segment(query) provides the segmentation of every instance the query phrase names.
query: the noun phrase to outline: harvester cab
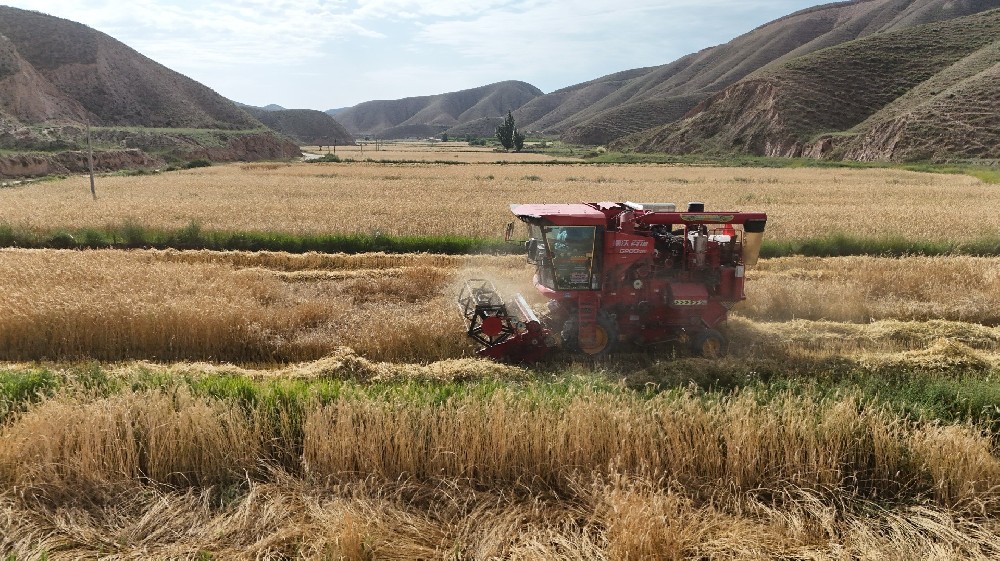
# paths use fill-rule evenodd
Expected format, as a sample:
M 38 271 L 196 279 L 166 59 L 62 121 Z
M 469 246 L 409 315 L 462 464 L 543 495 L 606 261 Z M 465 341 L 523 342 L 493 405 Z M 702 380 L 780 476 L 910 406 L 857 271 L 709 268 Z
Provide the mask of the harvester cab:
M 535 266 L 533 282 L 538 292 L 549 300 L 547 312 L 540 317 L 531 310 L 521 295 L 516 295 L 517 315 L 511 315 L 491 284 L 480 282 L 465 287 L 459 303 L 470 326 L 469 334 L 481 344 L 481 355 L 513 361 L 539 360 L 556 347 L 593 356 L 605 356 L 621 344 L 644 346 L 669 342 L 685 342 L 697 356 L 716 357 L 725 353 L 729 342 L 718 329 L 726 321 L 729 309 L 744 298 L 745 269 L 757 261 L 767 216 L 758 212 L 706 212 L 702 202 L 689 203 L 686 211 L 678 211 L 673 203 L 600 203 L 511 205 L 512 214 L 528 226 L 527 260 Z M 469 307 L 473 301 L 491 301 L 492 309 Z M 485 331 L 499 333 L 486 341 L 476 337 Z

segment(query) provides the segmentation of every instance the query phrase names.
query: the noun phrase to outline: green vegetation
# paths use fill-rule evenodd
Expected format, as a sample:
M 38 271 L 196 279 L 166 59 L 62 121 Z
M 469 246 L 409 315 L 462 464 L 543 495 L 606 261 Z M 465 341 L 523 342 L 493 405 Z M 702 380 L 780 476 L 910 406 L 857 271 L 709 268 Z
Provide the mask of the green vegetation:
M 306 160 L 306 162 L 311 163 L 339 163 L 343 161 L 338 155 L 330 153 L 326 153 L 322 157 Z
M 447 254 L 504 253 L 519 252 L 521 247 L 514 248 L 501 240 L 473 238 L 455 235 L 439 236 L 390 236 L 379 233 L 331 234 L 297 234 L 250 231 L 243 232 L 209 231 L 203 230 L 199 223 L 193 221 L 186 226 L 175 230 L 154 229 L 132 222 L 98 228 L 66 228 L 50 231 L 41 231 L 16 227 L 0 222 L 0 247 L 79 249 L 115 248 L 120 249 L 152 248 L 264 251 L 346 253 L 383 252 L 395 253 L 428 252 Z
M 516 127 L 516 124 L 511 112 L 509 110 L 508 114 L 504 120 L 505 121 L 496 128 L 495 136 L 505 150 L 509 150 L 513 149 L 515 152 L 519 152 L 523 149 L 525 137 Z
M 185 169 L 190 169 L 204 167 L 210 167 L 212 164 L 212 162 L 206 159 L 196 159 L 188 162 L 182 166 Z
M 64 385 L 65 378 L 61 379 L 52 371 L 46 368 L 31 368 L 19 369 L 15 368 L 7 370 L 0 370 L 0 422 L 6 420 L 9 415 L 25 410 L 28 406 L 53 393 L 57 387 Z
M 56 368 L 48 366 L 10 367 L 0 370 L 0 421 L 55 393 L 102 398 L 125 392 L 189 390 L 193 395 L 239 404 L 245 409 L 264 409 L 274 420 L 292 411 L 298 419 L 308 405 L 355 399 L 402 400 L 415 405 L 442 405 L 455 398 L 488 402 L 500 391 L 527 403 L 558 406 L 583 393 L 649 398 L 666 393 L 694 395 L 707 403 L 720 403 L 743 392 L 753 392 L 759 400 L 779 402 L 791 394 L 822 402 L 855 395 L 863 402 L 911 420 L 950 423 L 970 423 L 996 434 L 1000 429 L 1000 372 L 985 366 L 967 365 L 950 368 L 945 377 L 937 366 L 917 367 L 872 365 L 847 357 L 747 359 L 734 358 L 711 361 L 700 359 L 657 360 L 644 356 L 627 356 L 595 364 L 559 361 L 525 371 L 526 381 L 503 380 L 488 376 L 463 380 L 444 380 L 407 378 L 367 381 L 353 378 L 349 367 L 325 377 L 304 378 L 286 377 L 252 378 L 241 372 L 225 373 L 187 369 L 180 371 L 142 365 L 114 372 L 94 362 Z
M 429 252 L 453 255 L 464 254 L 517 254 L 523 252 L 523 246 L 498 239 L 476 238 L 456 235 L 438 236 L 393 236 L 380 233 L 330 234 L 298 234 L 250 231 L 204 231 L 199 223 L 193 221 L 186 226 L 175 230 L 152 229 L 133 222 L 99 228 L 67 228 L 45 231 L 14 227 L 6 223 L 0 223 L 0 247 L 72 249 L 97 249 L 106 248 L 129 249 L 197 249 L 222 250 L 345 253 L 379 252 L 394 253 Z M 961 255 L 1000 256 L 1000 239 L 990 237 L 964 242 L 944 240 L 921 240 L 896 237 L 870 238 L 834 233 L 822 237 L 792 240 L 765 240 L 760 255 L 767 258 L 797 255 L 821 257 L 863 255 L 898 257 L 909 255 Z M 536 181 L 533 176 L 525 176 L 526 181 Z
M 899 237 L 865 238 L 839 233 L 809 239 L 783 241 L 765 240 L 760 255 L 765 258 L 798 255 L 822 257 L 860 255 L 899 257 L 910 255 L 967 255 L 990 256 L 1000 255 L 1000 238 L 984 238 L 968 242 L 959 242 L 947 240 L 918 240 Z

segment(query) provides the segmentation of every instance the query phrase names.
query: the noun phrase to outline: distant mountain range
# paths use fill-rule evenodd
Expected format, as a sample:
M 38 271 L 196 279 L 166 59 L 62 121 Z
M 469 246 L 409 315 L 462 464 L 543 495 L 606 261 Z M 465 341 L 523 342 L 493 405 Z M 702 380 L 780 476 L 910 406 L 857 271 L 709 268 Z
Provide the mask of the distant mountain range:
M 354 143 L 355 139 L 338 121 L 328 114 L 318 110 L 308 109 L 285 109 L 277 105 L 272 104 L 262 108 L 243 106 L 246 111 L 266 126 L 291 138 L 302 145 L 341 145 Z
M 506 110 L 512 110 L 520 129 L 583 144 L 608 144 L 623 150 L 813 156 L 864 159 L 915 159 L 994 158 L 1000 129 L 994 125 L 997 118 L 995 44 L 991 40 L 993 9 L 1000 8 L 1000 0 L 861 0 L 816 6 L 775 20 L 721 45 L 697 52 L 660 66 L 627 70 L 545 94 L 522 82 L 506 82 L 460 92 L 390 101 L 374 101 L 335 111 L 336 117 L 354 134 L 387 138 L 441 134 L 490 136 Z M 971 127 L 973 134 L 959 132 Z
M 451 93 L 371 102 L 328 111 L 240 106 L 198 83 L 151 60 L 109 36 L 77 23 L 31 11 L 0 6 L 0 149 L 34 152 L 30 159 L 0 156 L 0 175 L 73 171 L 82 161 L 74 152 L 85 145 L 84 125 L 89 123 L 101 151 L 98 165 L 115 166 L 206 158 L 225 160 L 295 157 L 301 145 L 350 143 L 357 137 L 490 136 L 507 111 L 512 111 L 521 131 L 623 150 L 711 154 L 748 154 L 882 160 L 1000 160 L 1000 0 L 858 0 L 816 6 L 770 22 L 730 41 L 659 66 L 626 70 L 545 94 L 526 82 L 505 81 Z
M 394 138 L 414 136 L 421 137 L 437 135 L 457 126 L 483 119 L 496 119 L 542 95 L 541 90 L 527 83 L 515 81 L 506 81 L 467 90 L 430 96 L 414 97 L 389 101 L 370 101 L 349 108 L 328 111 L 353 134 L 386 138 Z

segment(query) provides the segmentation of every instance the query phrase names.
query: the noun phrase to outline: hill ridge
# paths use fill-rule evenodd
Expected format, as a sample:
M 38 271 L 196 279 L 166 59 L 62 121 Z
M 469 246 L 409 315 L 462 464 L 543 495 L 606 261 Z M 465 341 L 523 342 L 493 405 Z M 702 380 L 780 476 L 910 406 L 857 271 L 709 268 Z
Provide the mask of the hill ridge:
M 635 144 L 638 151 L 663 151 L 675 153 L 744 153 L 769 156 L 847 157 L 854 159 L 952 159 L 958 157 L 1000 157 L 995 147 L 1000 127 L 975 125 L 961 127 L 965 140 L 948 134 L 948 126 L 930 119 L 929 106 L 938 114 L 946 113 L 958 102 L 986 105 L 997 102 L 995 65 L 1000 59 L 1000 9 L 875 35 L 823 49 L 764 69 L 698 104 L 684 119 L 647 134 Z M 951 98 L 940 95 L 943 88 L 965 84 L 964 95 L 952 102 L 958 92 L 951 92 Z M 923 111 L 924 132 L 913 127 L 915 109 Z M 901 142 L 912 147 L 910 151 L 895 151 Z M 984 112 L 979 118 L 988 120 L 995 112 Z
M 1000 2 L 993 0 L 858 0 L 851 2 L 839 2 L 806 8 L 764 24 L 723 44 L 690 54 L 663 65 L 610 74 L 604 77 L 561 89 L 531 101 L 513 113 L 524 129 L 559 136 L 569 142 L 585 144 L 602 144 L 678 120 L 701 101 L 771 65 L 850 40 L 934 21 L 942 21 L 1000 6 Z M 552 97 L 572 98 L 573 107 L 555 102 Z
M 483 118 L 500 116 L 519 107 L 529 100 L 542 95 L 541 90 L 526 82 L 507 80 L 474 88 L 434 95 L 409 97 L 396 100 L 373 100 L 336 112 L 336 118 L 351 134 L 379 136 L 396 127 L 419 127 L 423 131 L 443 131 L 453 126 Z

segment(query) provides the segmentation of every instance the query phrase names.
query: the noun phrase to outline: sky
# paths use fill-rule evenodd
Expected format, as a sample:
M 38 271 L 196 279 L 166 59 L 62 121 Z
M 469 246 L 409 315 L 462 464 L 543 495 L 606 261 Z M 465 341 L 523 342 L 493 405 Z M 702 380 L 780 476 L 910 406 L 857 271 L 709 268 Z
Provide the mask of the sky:
M 624 70 L 665 64 L 690 53 L 725 42 L 779 17 L 823 2 L 812 0 L 227 0 L 172 1 L 160 0 L 5 0 L 6 4 L 79 22 L 112 36 L 146 56 L 209 87 L 231 100 L 257 106 L 276 104 L 286 108 L 334 109 L 364 102 L 452 92 L 507 80 L 519 80 L 533 84 L 545 93 Z

